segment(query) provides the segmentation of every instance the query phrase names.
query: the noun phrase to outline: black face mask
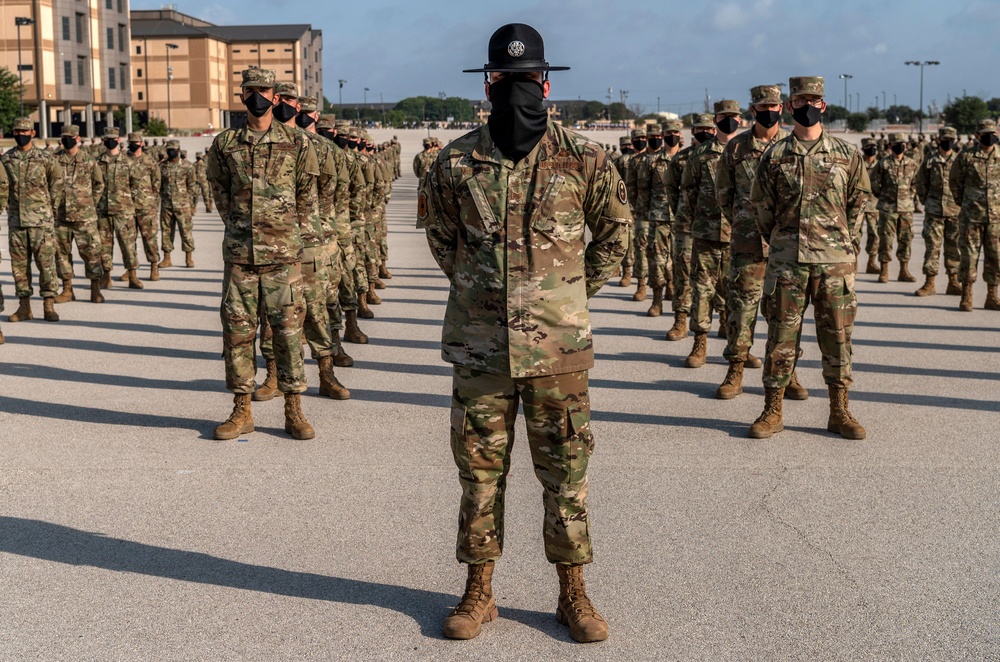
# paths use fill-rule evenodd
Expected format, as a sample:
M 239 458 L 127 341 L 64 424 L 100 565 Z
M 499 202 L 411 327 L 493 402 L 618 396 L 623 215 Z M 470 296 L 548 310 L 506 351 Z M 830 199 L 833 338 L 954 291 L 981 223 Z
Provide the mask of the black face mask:
M 178 149 L 168 148 L 166 152 L 168 160 L 173 160 L 179 157 L 180 153 Z
M 108 150 L 112 150 L 116 149 L 119 145 L 118 139 L 108 138 L 103 140 L 104 145 Z
M 333 139 L 336 144 L 342 149 L 347 149 L 349 146 L 349 142 L 345 136 L 338 133 Z
M 623 155 L 631 154 L 633 150 L 632 150 L 631 146 L 623 146 L 619 149 Z
M 258 92 L 253 92 L 248 98 L 244 100 L 244 104 L 250 114 L 257 118 L 263 117 L 273 107 L 273 103 Z
M 680 144 L 680 135 L 668 135 L 664 137 L 664 141 L 667 147 L 672 148 Z
M 707 131 L 697 131 L 693 133 L 693 137 L 700 143 L 698 144 L 703 144 L 714 138 L 714 134 Z
M 902 155 L 906 150 L 906 145 L 902 143 L 896 143 L 891 146 L 891 150 L 894 154 L 898 155 Z
M 14 140 L 18 146 L 23 147 L 27 146 L 32 140 L 32 137 L 29 135 L 19 134 L 14 136 Z
M 491 137 L 496 145 L 505 156 L 516 162 L 525 157 L 535 146 L 546 132 L 548 115 L 543 106 L 544 91 L 542 85 L 533 80 L 513 76 L 509 76 L 492 83 L 489 88 L 492 109 L 488 122 Z
M 304 113 L 301 113 L 296 116 L 296 124 L 301 128 L 305 129 L 316 121 L 311 116 Z
M 318 134 L 327 139 L 332 141 L 334 140 L 333 131 L 328 129 L 318 129 L 317 132 Z
M 356 140 L 352 140 L 348 139 L 347 144 L 350 149 L 352 149 L 357 150 L 358 148 L 359 142 Z
M 726 117 L 716 123 L 716 125 L 721 132 L 727 135 L 734 133 L 738 129 L 739 125 L 737 118 L 733 117 Z
M 862 148 L 863 153 L 867 157 L 871 157 L 876 155 L 877 149 L 875 146 L 867 146 Z
M 274 117 L 281 123 L 286 123 L 296 116 L 298 112 L 294 107 L 284 102 L 281 102 L 274 108 L 273 113 Z
M 652 150 L 657 150 L 661 147 L 663 143 L 663 139 L 660 137 L 651 137 L 648 141 L 648 147 Z
M 821 115 L 821 109 L 817 107 L 808 104 L 802 107 L 793 109 L 792 116 L 796 122 L 805 127 L 812 127 L 820 121 Z
M 647 144 L 646 140 L 634 139 L 633 138 L 632 143 L 633 147 L 636 152 L 639 152 L 645 149 Z
M 983 147 L 987 148 L 1000 142 L 1000 137 L 995 133 L 984 133 L 979 136 L 979 141 Z
M 77 139 L 72 136 L 61 136 L 61 143 L 66 150 L 71 150 L 77 143 Z
M 141 149 L 141 144 L 137 143 L 130 143 L 128 146 L 128 151 L 131 153 L 135 153 Z
M 770 128 L 777 124 L 780 119 L 780 113 L 776 111 L 761 110 L 757 110 L 755 116 L 755 121 L 762 126 L 766 128 Z
M 939 146 L 941 150 L 947 152 L 952 150 L 954 146 L 954 141 L 951 139 L 940 139 L 939 142 Z

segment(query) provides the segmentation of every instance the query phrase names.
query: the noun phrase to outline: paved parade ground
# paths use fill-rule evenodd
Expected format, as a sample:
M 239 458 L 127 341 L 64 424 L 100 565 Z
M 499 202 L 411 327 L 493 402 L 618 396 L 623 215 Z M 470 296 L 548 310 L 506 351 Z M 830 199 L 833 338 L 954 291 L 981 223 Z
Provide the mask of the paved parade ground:
M 83 301 L 58 305 L 61 323 L 5 321 L 16 306 L 3 218 L 1 282 L 6 299 L 0 367 L 0 659 L 93 660 L 419 659 L 1000 660 L 1000 312 L 983 311 L 985 284 L 976 282 L 974 313 L 960 313 L 956 296 L 913 297 L 917 284 L 890 282 L 859 274 L 852 411 L 869 433 L 866 441 L 847 441 L 825 431 L 828 403 L 810 309 L 798 372 L 812 398 L 785 404 L 785 431 L 763 442 L 745 438 L 764 401 L 759 370 L 747 370 L 745 394 L 728 402 L 713 397 L 726 372 L 722 341 L 710 334 L 708 366 L 695 370 L 682 367 L 692 343 L 663 341 L 673 317 L 648 318 L 628 290 L 611 283 L 591 301 L 597 358 L 591 377 L 595 452 L 590 464 L 590 503 L 596 562 L 587 568 L 588 591 L 610 626 L 608 642 L 577 645 L 554 617 L 559 583 L 543 555 L 541 489 L 533 474 L 521 422 L 508 488 L 506 549 L 493 581 L 501 617 L 470 642 L 443 640 L 440 622 L 461 595 L 466 573 L 453 556 L 460 490 L 448 440 L 451 367 L 440 360 L 440 332 L 448 286 L 414 224 L 416 185 L 410 164 L 425 133 L 372 131 L 376 142 L 400 135 L 403 167 L 388 208 L 391 279 L 372 320 L 360 321 L 372 344 L 345 346 L 357 363 L 336 373 L 353 394 L 349 402 L 319 398 L 316 362 L 308 359 L 303 410 L 318 432 L 312 441 L 295 441 L 283 432 L 282 400 L 253 404 L 257 431 L 237 441 L 214 441 L 211 433 L 233 408 L 224 384 L 220 317 L 222 221 L 198 205 L 194 269 L 172 268 L 140 292 L 115 283 L 102 306 Z M 911 270 L 919 276 L 923 250 L 918 214 Z M 761 320 L 754 354 L 763 355 L 766 328 Z M 191 158 L 208 140 L 186 139 Z M 77 295 L 88 293 L 77 259 Z M 117 248 L 114 276 L 123 273 Z M 445 142 L 460 134 L 440 131 Z

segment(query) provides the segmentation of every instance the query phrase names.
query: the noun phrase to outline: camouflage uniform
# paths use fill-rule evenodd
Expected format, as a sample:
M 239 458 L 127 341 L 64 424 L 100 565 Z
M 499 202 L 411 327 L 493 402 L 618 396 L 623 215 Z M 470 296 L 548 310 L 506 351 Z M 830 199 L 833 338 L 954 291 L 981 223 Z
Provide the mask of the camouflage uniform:
M 629 197 L 633 205 L 633 216 L 634 220 L 632 249 L 634 253 L 634 265 L 633 274 L 638 284 L 638 290 L 634 299 L 640 301 L 645 299 L 646 280 L 649 276 L 648 251 L 650 236 L 649 210 L 650 198 L 650 164 L 662 151 L 662 127 L 658 124 L 649 124 L 645 127 L 647 142 L 647 150 L 637 158 L 630 161 L 625 180 Z M 649 143 L 653 140 L 659 140 L 660 144 L 655 150 Z
M 194 194 L 192 198 L 192 213 L 196 212 L 197 202 L 199 194 L 200 194 L 204 202 L 207 213 L 212 213 L 212 205 L 206 173 L 206 165 L 202 153 L 198 152 L 193 166 L 195 174 L 195 185 Z
M 457 550 L 458 560 L 471 564 L 499 558 L 502 551 L 504 495 L 518 401 L 522 399 L 535 473 L 544 486 L 546 558 L 552 563 L 586 563 L 592 560 L 588 520 L 586 468 L 594 445 L 589 426 L 588 372 L 594 360 L 587 302 L 611 276 L 624 254 L 631 221 L 625 185 L 599 146 L 551 122 L 536 148 L 515 165 L 494 146 L 488 127 L 479 128 L 450 144 L 439 156 L 424 179 L 417 205 L 433 256 L 452 283 L 444 321 L 442 356 L 454 365 L 451 440 L 463 490 Z M 591 230 L 592 242 L 585 244 L 585 229 Z
M 619 162 L 618 167 L 622 173 L 622 178 L 626 183 L 627 190 L 629 180 L 633 180 L 633 195 L 634 193 L 634 164 L 645 153 L 646 145 L 646 129 L 642 126 L 631 131 L 632 145 L 640 144 L 642 148 L 638 148 Z M 621 263 L 623 274 L 622 285 L 626 286 L 630 283 L 633 267 L 636 263 L 635 246 L 635 235 L 636 229 L 634 225 L 630 225 L 628 248 L 625 256 Z M 634 217 L 635 211 L 635 205 L 636 201 L 634 197 L 629 197 L 629 203 Z
M 900 280 L 911 280 L 906 278 L 913 236 L 913 203 L 914 193 L 913 182 L 920 164 L 904 154 L 900 156 L 891 153 L 878 162 L 872 170 L 870 179 L 872 192 L 878 199 L 880 242 L 880 260 L 885 271 L 891 259 L 891 252 L 894 240 L 898 238 L 898 245 L 896 255 L 900 263 Z M 890 143 L 899 144 L 902 138 L 901 134 L 890 134 Z
M 136 239 L 135 211 L 132 195 L 130 176 L 131 167 L 127 156 L 120 151 L 115 155 L 105 148 L 104 153 L 96 160 L 102 171 L 105 184 L 104 194 L 97 205 L 98 225 L 101 241 L 102 264 L 105 276 L 105 284 L 109 280 L 113 265 L 114 241 L 116 237 L 121 251 L 124 265 L 127 271 L 135 270 L 138 265 L 135 249 Z M 104 137 L 118 139 L 120 134 L 117 128 L 113 127 L 105 130 Z
M 138 228 L 138 234 L 141 236 L 146 259 L 152 265 L 158 264 L 160 258 L 158 237 L 160 228 L 158 214 L 160 202 L 161 175 L 160 168 L 154 157 L 146 153 L 143 148 L 143 154 L 138 156 L 130 151 L 128 157 L 131 163 L 130 180 L 135 211 L 135 221 Z M 143 143 L 142 133 L 131 133 L 129 137 L 129 143 Z
M 651 288 L 665 288 L 670 292 L 673 281 L 671 253 L 673 216 L 671 208 L 668 184 L 670 166 L 674 156 L 665 147 L 648 160 L 644 178 L 648 180 L 648 186 L 644 188 L 640 187 L 640 196 L 644 196 L 643 205 L 646 210 L 649 227 L 649 241 L 647 249 L 647 257 L 649 268 L 649 284 Z M 680 131 L 684 125 L 678 120 L 670 120 L 664 124 L 663 131 Z
M 960 208 L 952 195 L 948 182 L 950 172 L 958 157 L 958 151 L 954 148 L 944 156 L 937 148 L 921 163 L 914 184 L 918 197 L 925 207 L 925 215 L 922 234 L 926 246 L 922 273 L 932 279 L 938 274 L 942 243 L 944 248 L 944 263 L 946 273 L 950 276 L 958 274 L 960 265 L 959 234 L 959 224 L 958 219 Z M 939 138 L 957 139 L 957 132 L 952 127 L 942 127 L 939 131 Z
M 696 146 L 693 145 L 680 150 L 670 162 L 667 177 L 667 192 L 673 216 L 673 274 L 674 294 L 671 307 L 676 316 L 679 312 L 686 317 L 690 312 L 692 296 L 691 281 L 691 256 L 692 252 L 691 219 L 685 198 L 681 193 L 681 183 L 684 171 L 691 155 Z
M 62 171 L 65 195 L 57 213 L 55 230 L 58 250 L 57 267 L 59 278 L 65 282 L 73 280 L 72 247 L 74 240 L 84 265 L 86 277 L 92 281 L 100 281 L 104 273 L 96 207 L 104 192 L 105 184 L 100 166 L 79 146 L 75 156 L 62 149 L 56 156 Z M 62 132 L 63 136 L 79 137 L 79 126 L 66 126 Z
M 38 272 L 40 293 L 44 300 L 57 296 L 55 221 L 64 196 L 64 184 L 60 163 L 47 151 L 32 145 L 25 152 L 15 146 L 0 156 L 0 161 L 6 171 L 8 186 L 7 214 L 8 218 L 8 243 L 16 294 L 21 300 L 33 295 L 29 269 L 30 262 L 33 257 Z M 12 127 L 16 130 L 33 130 L 31 120 L 18 118 Z
M 174 249 L 175 232 L 179 231 L 182 243 L 182 250 L 186 253 L 193 253 L 195 249 L 193 232 L 191 199 L 197 186 L 193 165 L 182 159 L 175 161 L 166 160 L 160 167 L 161 177 L 160 195 L 161 199 L 160 226 L 162 235 L 163 253 L 168 256 Z M 179 141 L 170 140 L 167 148 L 179 149 Z M 218 136 L 214 142 L 218 143 Z
M 428 171 L 436 156 L 437 152 L 432 149 L 432 143 L 429 138 L 424 138 L 423 143 L 424 150 L 415 155 L 413 162 L 413 171 L 416 176 L 419 183 Z
M 359 310 L 359 297 L 368 291 L 367 273 L 364 268 L 363 245 L 364 218 L 363 209 L 366 192 L 366 184 L 358 153 L 351 149 L 344 149 L 343 153 L 348 167 L 348 216 L 351 233 L 351 249 L 345 253 L 344 271 L 340 289 L 340 304 L 341 310 L 352 315 Z M 335 127 L 339 136 L 348 136 L 350 131 L 349 121 L 336 120 Z
M 9 195 L 9 181 L 6 172 L 6 168 L 0 165 L 0 215 L 4 212 L 7 206 Z M 4 312 L 4 298 L 1 286 L 0 289 L 0 312 Z M 3 333 L 0 333 L 0 344 L 2 344 Z M 0 259 L 2 259 L 2 250 L 0 250 Z

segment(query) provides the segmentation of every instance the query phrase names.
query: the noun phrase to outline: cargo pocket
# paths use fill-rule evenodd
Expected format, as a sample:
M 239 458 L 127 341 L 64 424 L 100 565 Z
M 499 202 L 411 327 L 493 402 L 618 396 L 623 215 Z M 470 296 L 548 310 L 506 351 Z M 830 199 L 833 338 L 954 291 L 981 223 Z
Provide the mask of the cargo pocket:
M 585 478 L 590 458 L 594 448 L 595 441 L 590 429 L 590 411 L 588 402 L 575 404 L 566 411 L 567 428 L 568 460 L 567 472 L 570 483 L 578 483 Z
M 453 402 L 451 410 L 450 441 L 454 459 L 456 464 L 460 469 L 471 470 L 471 456 L 467 432 L 467 407 Z

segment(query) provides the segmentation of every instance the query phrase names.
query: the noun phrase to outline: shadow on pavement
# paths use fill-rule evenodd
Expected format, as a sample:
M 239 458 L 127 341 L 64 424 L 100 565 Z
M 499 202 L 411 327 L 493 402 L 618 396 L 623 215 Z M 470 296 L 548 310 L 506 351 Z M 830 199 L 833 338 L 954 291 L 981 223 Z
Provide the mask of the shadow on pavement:
M 185 390 L 197 392 L 220 392 L 225 390 L 225 381 L 221 379 L 202 379 L 187 381 L 168 380 L 160 378 L 148 378 L 126 375 L 117 375 L 78 371 L 56 367 L 17 363 L 0 363 L 0 375 L 33 379 L 52 380 L 58 382 L 72 382 L 95 385 L 172 390 Z
M 48 348 L 52 348 L 54 342 L 58 342 L 58 348 L 94 352 L 106 352 L 116 354 L 126 354 L 144 356 L 156 356 L 173 359 L 219 360 L 221 352 L 212 352 L 164 347 L 156 347 L 122 344 L 108 342 L 66 338 L 62 338 L 57 341 L 45 338 L 17 337 L 14 341 L 19 344 L 32 345 Z
M 105 321 L 68 320 L 64 318 L 60 321 L 60 326 L 73 326 L 106 330 L 161 334 L 173 336 L 193 336 L 217 338 L 221 338 L 221 330 L 211 330 L 187 328 L 175 328 L 149 324 Z
M 442 620 L 458 601 L 458 596 L 439 592 L 249 564 L 197 552 L 173 549 L 120 539 L 38 520 L 0 516 L 0 552 L 53 562 L 149 576 L 297 598 L 357 605 L 368 605 L 395 611 L 415 620 L 425 637 L 439 639 Z M 564 627 L 558 626 L 553 614 L 512 608 L 501 608 L 501 616 L 538 630 L 560 641 L 570 641 Z
M 125 425 L 143 428 L 161 428 L 166 429 L 175 428 L 192 430 L 201 433 L 201 439 L 212 439 L 214 430 L 218 422 L 134 412 L 128 412 L 82 406 L 6 397 L 0 398 L 0 412 L 104 425 Z

